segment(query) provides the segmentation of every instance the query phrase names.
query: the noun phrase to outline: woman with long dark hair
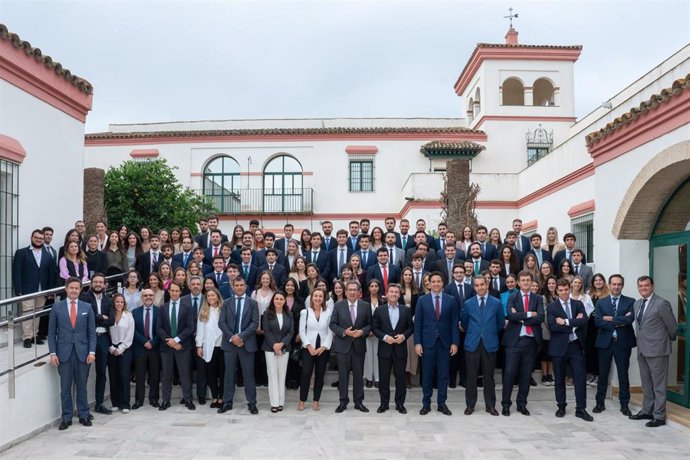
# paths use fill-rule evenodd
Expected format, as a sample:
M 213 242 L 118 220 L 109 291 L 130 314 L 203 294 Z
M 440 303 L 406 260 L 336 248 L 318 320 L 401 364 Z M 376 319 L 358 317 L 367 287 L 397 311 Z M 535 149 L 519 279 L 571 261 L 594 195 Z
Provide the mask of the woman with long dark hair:
M 132 363 L 132 351 L 131 346 L 133 342 L 135 326 L 132 314 L 128 311 L 126 301 L 122 294 L 117 293 L 112 296 L 114 315 L 114 325 L 109 328 L 110 339 L 112 343 L 109 348 L 108 365 L 110 385 L 110 397 L 114 409 L 118 408 L 124 413 L 128 413 L 130 409 L 130 382 Z
M 283 410 L 285 402 L 285 392 L 286 374 L 291 346 L 291 340 L 294 333 L 293 317 L 286 307 L 286 296 L 284 292 L 279 291 L 274 294 L 262 319 L 264 335 L 262 348 L 264 352 L 268 378 L 268 388 L 271 407 L 271 412 L 275 413 Z
M 299 335 L 299 323 L 301 312 L 304 308 L 304 302 L 299 294 L 299 284 L 294 278 L 288 278 L 284 287 L 286 302 L 286 309 L 291 312 L 293 319 L 293 324 L 295 328 L 291 343 L 293 351 L 301 346 L 301 339 Z M 302 369 L 298 356 L 293 353 L 290 355 L 296 359 L 289 359 L 286 380 L 286 386 L 288 389 L 295 390 L 299 389 L 299 382 Z

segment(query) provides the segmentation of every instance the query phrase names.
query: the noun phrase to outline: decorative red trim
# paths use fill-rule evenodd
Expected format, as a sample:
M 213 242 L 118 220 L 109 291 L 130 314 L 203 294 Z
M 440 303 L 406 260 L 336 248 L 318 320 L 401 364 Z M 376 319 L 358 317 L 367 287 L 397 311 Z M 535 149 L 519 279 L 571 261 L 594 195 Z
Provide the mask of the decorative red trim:
M 347 146 L 345 150 L 347 154 L 376 154 L 378 151 L 378 147 L 374 146 Z
M 475 204 L 475 209 L 518 209 L 517 201 L 482 201 L 478 200 Z
M 538 227 L 538 220 L 534 220 L 523 223 L 522 230 L 522 231 L 527 232 L 532 230 L 536 230 Z
M 240 176 L 263 176 L 264 174 L 263 172 L 259 171 L 249 171 L 251 172 L 243 171 L 239 172 Z M 313 176 L 313 171 L 303 171 L 302 174 L 304 176 Z
M 595 211 L 595 200 L 592 199 L 582 203 L 572 206 L 568 211 L 568 215 L 572 218 L 593 212 Z
M 575 117 L 551 116 L 514 116 L 492 115 L 487 115 L 481 117 L 477 123 L 475 124 L 473 129 L 477 129 L 486 121 L 538 121 L 561 122 L 567 122 L 574 123 L 578 119 Z
M 478 69 L 485 60 L 526 60 L 549 61 L 567 61 L 576 62 L 580 55 L 582 49 L 529 48 L 505 48 L 477 47 L 473 53 L 454 86 L 455 91 L 457 95 L 461 95 L 465 90 Z
M 199 172 L 191 172 L 190 175 L 192 177 L 203 177 L 203 173 Z
M 0 134 L 0 158 L 18 164 L 22 164 L 26 156 L 26 151 L 17 139 L 4 135 Z
M 589 164 L 567 175 L 562 177 L 539 189 L 517 200 L 517 204 L 519 208 L 523 207 L 536 201 L 546 196 L 548 196 L 581 180 L 594 175 L 595 171 L 594 164 L 590 162 Z
M 130 157 L 135 158 L 155 158 L 159 156 L 159 150 L 157 149 L 133 149 L 130 153 Z
M 628 123 L 607 134 L 604 138 L 589 146 L 588 151 L 592 157 L 595 166 L 597 167 L 639 147 L 676 129 L 681 126 L 690 123 L 690 91 L 685 90 L 682 94 L 673 97 L 667 102 L 663 102 L 655 109 L 650 110 Z
M 92 106 L 92 95 L 85 94 L 52 69 L 47 67 L 45 63 L 37 61 L 33 56 L 27 56 L 23 48 L 15 48 L 9 40 L 0 40 L 0 78 L 54 107 L 68 115 L 84 123 L 87 115 Z

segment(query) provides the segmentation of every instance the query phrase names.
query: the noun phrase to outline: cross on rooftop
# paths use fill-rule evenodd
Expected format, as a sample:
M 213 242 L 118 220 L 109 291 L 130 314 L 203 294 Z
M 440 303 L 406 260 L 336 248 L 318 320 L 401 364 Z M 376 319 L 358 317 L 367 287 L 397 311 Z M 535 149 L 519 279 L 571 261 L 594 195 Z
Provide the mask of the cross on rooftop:
M 511 7 L 509 7 L 509 14 L 508 16 L 504 16 L 504 18 L 508 18 L 510 22 L 510 28 L 512 28 L 513 27 L 512 22 L 513 18 L 518 18 L 518 13 L 513 14 L 513 8 Z

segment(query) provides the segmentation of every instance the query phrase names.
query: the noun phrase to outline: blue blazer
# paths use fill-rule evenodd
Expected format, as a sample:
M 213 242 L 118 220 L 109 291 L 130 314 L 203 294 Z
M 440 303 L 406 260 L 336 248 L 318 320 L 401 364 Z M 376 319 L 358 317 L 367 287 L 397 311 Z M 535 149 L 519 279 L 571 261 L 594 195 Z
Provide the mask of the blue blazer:
M 313 256 L 313 251 L 306 251 L 304 256 L 308 264 L 309 263 L 314 263 L 318 267 L 320 276 L 329 282 L 331 264 L 330 260 L 330 256 L 328 252 L 323 250 L 319 248 L 317 260 L 312 260 Z
M 524 308 L 524 302 L 521 291 L 519 289 L 517 292 L 509 296 L 507 300 L 506 311 L 506 316 L 509 321 L 504 334 L 502 344 L 507 347 L 515 347 L 518 343 L 522 326 L 531 326 L 533 335 L 539 346 L 542 341 L 542 332 L 541 325 L 545 319 L 545 314 L 542 296 L 529 292 L 528 310 L 531 312 L 537 312 L 536 316 L 528 318 Z M 515 312 L 511 312 L 514 308 Z
M 187 266 L 193 259 L 192 253 L 190 252 L 187 258 L 186 262 L 185 263 L 184 257 L 184 253 L 180 252 L 182 253 L 175 254 L 172 259 L 172 260 L 176 262 L 183 268 L 187 269 Z
M 89 353 L 95 353 L 96 347 L 95 315 L 90 304 L 77 299 L 77 319 L 75 328 L 72 328 L 70 316 L 68 299 L 64 299 L 54 305 L 50 312 L 48 334 L 49 353 L 55 353 L 61 363 L 66 363 L 70 359 L 73 347 L 75 350 L 79 361 L 85 362 Z
M 273 268 L 272 275 L 275 281 L 278 288 L 282 289 L 287 280 L 288 276 L 287 270 L 285 266 L 276 262 Z M 267 263 L 266 263 L 258 268 L 258 273 L 261 273 L 265 271 L 269 271 L 269 267 Z
M 41 265 L 37 267 L 32 250 L 29 246 L 16 251 L 12 263 L 12 278 L 14 291 L 16 296 L 38 292 L 39 284 L 42 290 L 49 289 L 55 287 L 57 276 L 57 267 L 52 255 L 45 247 L 42 247 Z
M 551 333 L 548 350 L 549 355 L 553 357 L 562 357 L 567 353 L 569 337 L 573 330 L 573 328 L 577 328 L 575 333 L 584 351 L 586 337 L 585 328 L 588 322 L 588 317 L 584 305 L 581 301 L 570 299 L 572 318 L 569 322 L 570 326 L 556 324 L 556 318 L 568 319 L 559 298 L 558 298 L 547 306 L 547 324 Z M 579 319 L 576 318 L 581 312 L 583 317 Z
M 504 328 L 504 321 L 505 319 L 501 302 L 487 293 L 483 312 L 480 308 L 477 296 L 471 297 L 464 302 L 461 318 L 461 323 L 466 335 L 465 336 L 464 347 L 466 351 L 473 352 L 477 350 L 481 339 L 485 350 L 490 353 L 498 351 L 499 345 L 498 332 Z
M 452 344 L 459 345 L 459 330 L 458 326 L 459 314 L 460 309 L 454 297 L 447 294 L 441 294 L 441 312 L 439 320 L 436 320 L 435 309 L 435 303 L 432 298 L 432 294 L 426 294 L 418 298 L 415 310 L 414 321 L 414 341 L 416 346 L 420 344 L 425 348 L 431 348 L 435 346 L 437 337 L 441 342 L 443 346 L 449 349 Z
M 613 317 L 613 321 L 605 321 L 601 318 L 605 316 L 613 316 L 613 307 L 610 296 L 598 300 L 596 304 L 594 313 L 597 330 L 597 335 L 595 345 L 596 348 L 607 348 L 613 343 L 613 333 L 615 329 L 618 344 L 625 348 L 632 348 L 636 346 L 636 340 L 633 325 L 635 318 L 634 306 L 635 299 L 621 295 L 618 300 L 616 315 Z
M 370 249 L 367 251 L 363 251 L 360 249 L 353 253 L 359 255 L 361 261 L 361 265 L 364 270 L 366 270 L 370 267 L 378 263 L 376 253 Z M 367 252 L 367 260 L 365 265 L 363 258 L 363 252 Z
M 133 349 L 133 357 L 136 359 L 144 350 L 144 344 L 148 341 L 145 337 L 144 324 L 144 316 L 145 308 L 143 305 L 136 308 L 132 311 L 135 327 L 132 349 Z M 154 351 L 158 351 L 159 347 L 160 339 L 157 333 L 157 322 L 159 318 L 159 308 L 153 304 L 152 309 L 152 320 L 151 318 L 152 335 L 150 340 Z
M 381 285 L 382 290 L 383 288 L 383 274 L 380 266 L 377 262 L 375 265 L 369 267 L 367 271 L 366 280 L 367 285 L 373 279 L 377 279 Z M 400 282 L 400 277 L 401 273 L 399 268 L 395 265 L 388 263 L 388 284 Z

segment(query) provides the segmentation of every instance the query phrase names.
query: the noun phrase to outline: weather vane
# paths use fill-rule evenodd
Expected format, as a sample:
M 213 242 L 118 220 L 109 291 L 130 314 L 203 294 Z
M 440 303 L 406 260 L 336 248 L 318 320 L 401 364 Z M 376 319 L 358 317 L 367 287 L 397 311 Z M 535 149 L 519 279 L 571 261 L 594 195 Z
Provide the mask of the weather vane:
M 508 18 L 510 22 L 510 28 L 512 28 L 513 27 L 512 22 L 513 18 L 518 18 L 518 13 L 513 14 L 513 9 L 511 6 L 509 9 L 509 14 L 508 16 L 504 16 L 504 18 Z

